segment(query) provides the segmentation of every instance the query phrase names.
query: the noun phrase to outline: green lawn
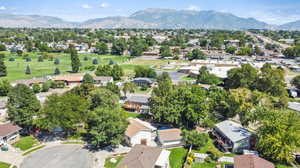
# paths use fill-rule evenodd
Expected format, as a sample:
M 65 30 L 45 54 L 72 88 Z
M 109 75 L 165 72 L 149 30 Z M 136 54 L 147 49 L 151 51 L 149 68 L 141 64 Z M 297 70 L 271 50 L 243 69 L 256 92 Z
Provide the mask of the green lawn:
M 29 154 L 40 149 L 45 147 L 47 145 L 43 145 L 33 148 L 22 154 L 24 156 Z
M 14 147 L 19 148 L 23 151 L 25 151 L 37 145 L 38 143 L 38 142 L 34 137 L 30 136 L 25 136 L 27 137 L 21 137 L 20 140 L 13 145 Z
M 139 117 L 141 114 L 133 112 L 126 112 L 127 119 L 128 118 L 139 118 Z
M 276 168 L 292 168 L 292 166 L 290 166 L 282 164 L 275 164 Z
M 188 150 L 184 148 L 175 148 L 170 150 L 171 152 L 169 159 L 171 167 L 172 168 L 182 168 L 183 165 L 187 154 Z
M 202 163 L 194 163 L 192 166 L 192 168 L 215 168 L 217 165 L 221 164 L 221 165 L 223 168 L 225 164 L 231 164 L 233 163 L 219 163 L 213 162 L 215 163 L 209 163 L 206 162 Z
M 103 167 L 108 168 L 116 168 L 117 166 L 124 157 L 125 156 L 121 156 L 114 158 L 118 161 L 115 163 L 111 163 L 110 160 L 112 158 L 107 158 L 105 161 L 105 166 Z
M 0 161 L 0 168 L 9 168 L 10 166 L 10 164 L 3 162 Z
M 41 54 L 39 53 L 28 53 L 32 60 L 31 62 L 27 62 L 21 57 L 15 54 L 7 53 L 5 60 L 5 65 L 7 66 L 8 76 L 0 78 L 1 79 L 6 79 L 9 81 L 13 81 L 21 79 L 29 79 L 35 77 L 42 77 L 48 75 L 52 75 L 56 67 L 59 68 L 61 73 L 64 74 L 68 73 L 71 69 L 71 62 L 69 54 L 61 53 L 53 53 L 54 58 L 60 59 L 60 65 L 54 65 L 54 61 L 50 61 L 46 59 L 42 62 L 38 62 L 37 59 Z M 93 54 L 78 54 L 82 65 L 80 71 L 81 72 L 85 72 L 89 71 L 85 69 L 85 67 L 93 65 L 92 62 L 93 59 L 97 57 L 99 64 L 108 64 L 111 59 L 116 63 L 122 63 L 129 60 L 127 59 L 130 57 L 124 56 L 101 55 Z M 26 75 L 25 70 L 27 65 L 29 65 L 32 73 L 31 75 Z M 12 62 L 8 60 L 10 57 L 14 57 L 15 61 Z M 86 61 L 83 60 L 86 55 L 90 60 Z

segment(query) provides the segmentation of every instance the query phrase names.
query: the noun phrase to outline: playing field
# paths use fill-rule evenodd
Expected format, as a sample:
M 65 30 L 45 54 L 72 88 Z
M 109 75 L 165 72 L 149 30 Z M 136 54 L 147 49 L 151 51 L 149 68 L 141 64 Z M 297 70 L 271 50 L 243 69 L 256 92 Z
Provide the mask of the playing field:
M 24 58 L 19 56 L 15 54 L 6 53 L 5 62 L 6 67 L 7 65 L 8 76 L 0 78 L 1 81 L 5 79 L 9 81 L 13 81 L 23 79 L 29 79 L 35 77 L 42 77 L 48 75 L 53 75 L 54 71 L 56 67 L 60 70 L 61 74 L 64 74 L 71 70 L 71 60 L 69 54 L 59 53 L 54 53 L 54 58 L 52 61 L 46 59 L 42 62 L 38 62 L 38 57 L 42 54 L 38 53 L 29 53 L 29 57 L 33 60 L 30 62 L 26 62 Z M 114 62 L 119 64 L 127 61 L 130 57 L 125 56 L 99 55 L 95 54 L 78 54 L 82 65 L 79 72 L 85 72 L 89 71 L 85 69 L 85 67 L 93 65 L 92 60 L 96 58 L 100 64 L 108 64 L 110 60 L 114 61 Z M 28 64 L 31 70 L 31 74 L 26 76 L 25 71 Z M 59 58 L 60 62 L 59 66 L 54 64 L 54 59 Z M 15 58 L 15 61 L 8 61 L 11 57 Z M 84 61 L 85 56 L 89 57 L 88 61 Z M 99 65 L 95 65 L 96 67 Z

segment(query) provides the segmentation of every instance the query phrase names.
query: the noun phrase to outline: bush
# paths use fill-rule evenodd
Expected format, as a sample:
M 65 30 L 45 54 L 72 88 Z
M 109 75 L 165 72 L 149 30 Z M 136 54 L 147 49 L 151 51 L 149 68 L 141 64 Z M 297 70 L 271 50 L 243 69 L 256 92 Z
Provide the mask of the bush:
M 146 91 L 148 89 L 148 85 L 144 84 L 141 86 L 141 90 L 144 91 Z
M 50 88 L 51 83 L 50 85 L 50 83 L 52 82 L 48 81 L 44 83 L 43 83 L 41 91 L 44 92 L 48 92 Z
M 54 89 L 59 88 L 64 88 L 65 87 L 65 83 L 61 81 L 58 82 L 52 81 L 50 87 L 50 88 Z
M 93 59 L 92 63 L 95 65 L 99 64 L 98 63 L 98 61 L 95 57 L 95 59 Z
M 86 70 L 93 71 L 97 68 L 96 67 L 95 65 L 90 65 L 92 66 L 86 66 L 84 69 Z
M 38 57 L 38 62 L 43 62 L 44 60 L 45 59 L 41 56 Z
M 11 57 L 10 56 L 9 61 L 13 62 L 14 60 L 15 62 L 15 58 Z
M 219 150 L 214 147 L 209 147 L 207 153 L 211 155 L 210 156 L 211 159 L 216 161 L 217 160 L 221 157 L 222 157 L 222 153 L 219 151 L 217 151 Z
M 195 149 L 198 149 L 202 147 L 207 143 L 209 139 L 208 134 L 204 133 L 200 133 L 194 130 L 193 131 L 183 130 L 182 135 L 184 140 L 187 145 L 193 145 L 191 146 Z
M 38 93 L 42 90 L 41 89 L 40 85 L 35 83 L 34 85 L 33 83 L 32 89 L 34 93 Z
M 88 61 L 89 59 L 89 57 L 85 56 L 84 59 L 84 61 Z
M 54 75 L 59 75 L 60 73 L 59 67 L 58 69 L 57 67 L 54 71 Z
M 60 64 L 60 61 L 57 57 L 54 62 L 55 66 L 56 65 Z
M 32 61 L 30 57 L 26 57 L 25 60 L 27 62 L 31 62 Z

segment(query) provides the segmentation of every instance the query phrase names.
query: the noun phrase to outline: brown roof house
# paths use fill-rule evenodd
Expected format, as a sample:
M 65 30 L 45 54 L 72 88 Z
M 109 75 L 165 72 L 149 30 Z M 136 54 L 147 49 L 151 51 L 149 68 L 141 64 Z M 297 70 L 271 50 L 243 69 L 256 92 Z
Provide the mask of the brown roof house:
M 105 86 L 109 83 L 112 83 L 114 81 L 113 78 L 114 77 L 108 76 L 93 76 L 94 81 L 96 85 Z
M 152 147 L 141 145 L 135 145 L 132 149 L 120 163 L 117 167 L 118 168 L 168 168 L 170 167 L 169 163 L 169 159 L 170 151 L 157 147 Z
M 181 135 L 181 130 L 176 128 L 173 128 L 171 129 L 158 130 L 157 133 L 157 138 L 162 147 L 173 147 L 182 146 L 183 144 L 183 139 Z
M 153 143 L 155 138 L 155 132 L 156 128 L 152 126 L 148 123 L 144 121 L 138 120 L 140 119 L 128 118 L 129 124 L 125 133 L 126 137 L 126 140 L 129 146 L 133 146 L 139 144 L 147 145 L 152 146 Z
M 17 125 L 16 125 L 12 123 L 8 123 L 4 124 L 1 124 L 0 127 L 0 144 L 4 142 L 5 143 L 11 144 L 14 143 L 19 140 L 19 132 L 22 128 Z
M 82 74 L 70 74 L 68 75 L 64 75 L 54 76 L 53 79 L 54 81 L 59 82 L 63 82 L 67 85 L 78 85 L 82 82 L 83 78 L 84 75 Z
M 274 164 L 258 156 L 252 154 L 249 154 L 245 155 L 238 155 L 234 157 L 234 168 L 275 168 Z

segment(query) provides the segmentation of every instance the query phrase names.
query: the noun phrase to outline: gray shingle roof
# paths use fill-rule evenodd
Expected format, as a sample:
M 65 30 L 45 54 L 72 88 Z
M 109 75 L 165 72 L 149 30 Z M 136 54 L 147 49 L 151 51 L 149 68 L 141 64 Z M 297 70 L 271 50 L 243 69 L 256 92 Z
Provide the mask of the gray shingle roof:
M 220 131 L 229 139 L 233 142 L 237 142 L 243 139 L 250 137 L 252 135 L 251 132 L 250 132 L 239 124 L 232 121 L 227 120 L 216 124 L 216 128 Z

